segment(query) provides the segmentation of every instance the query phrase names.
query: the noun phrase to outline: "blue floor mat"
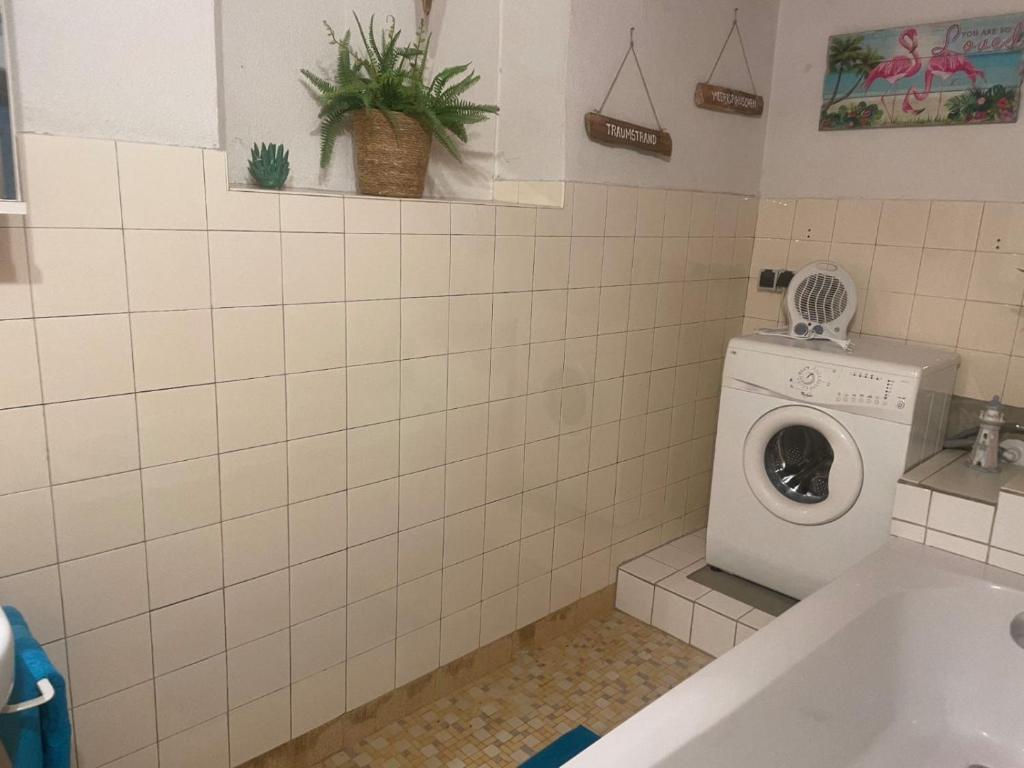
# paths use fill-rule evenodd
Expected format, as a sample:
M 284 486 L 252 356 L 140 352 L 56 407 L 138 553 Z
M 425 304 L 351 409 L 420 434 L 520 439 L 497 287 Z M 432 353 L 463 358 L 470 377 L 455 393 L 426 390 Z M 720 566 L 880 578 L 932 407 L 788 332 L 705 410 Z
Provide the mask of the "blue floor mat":
M 598 735 L 585 727 L 579 726 L 560 737 L 521 765 L 520 768 L 556 768 L 563 765 L 598 740 Z

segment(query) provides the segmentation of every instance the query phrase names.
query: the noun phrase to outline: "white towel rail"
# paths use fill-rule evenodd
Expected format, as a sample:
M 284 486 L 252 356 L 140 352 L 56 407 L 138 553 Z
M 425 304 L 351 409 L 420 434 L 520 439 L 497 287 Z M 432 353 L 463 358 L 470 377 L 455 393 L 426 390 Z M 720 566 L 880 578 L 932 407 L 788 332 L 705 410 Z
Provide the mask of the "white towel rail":
M 55 697 L 55 690 L 50 682 L 46 677 L 38 681 L 37 685 L 40 695 L 37 697 L 18 703 L 10 703 L 0 708 L 0 714 L 11 714 L 21 712 L 39 707 L 47 703 Z

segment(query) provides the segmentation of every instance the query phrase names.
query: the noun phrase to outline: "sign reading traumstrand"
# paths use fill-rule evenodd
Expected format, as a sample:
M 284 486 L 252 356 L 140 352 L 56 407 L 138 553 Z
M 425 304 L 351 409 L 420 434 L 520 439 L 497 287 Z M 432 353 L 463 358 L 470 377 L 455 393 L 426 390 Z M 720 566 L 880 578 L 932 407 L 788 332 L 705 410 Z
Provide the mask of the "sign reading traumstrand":
M 646 127 L 609 117 L 597 112 L 588 112 L 585 117 L 585 126 L 588 137 L 593 141 L 609 145 L 629 148 L 668 156 L 672 155 L 672 141 L 670 133 L 664 130 Z

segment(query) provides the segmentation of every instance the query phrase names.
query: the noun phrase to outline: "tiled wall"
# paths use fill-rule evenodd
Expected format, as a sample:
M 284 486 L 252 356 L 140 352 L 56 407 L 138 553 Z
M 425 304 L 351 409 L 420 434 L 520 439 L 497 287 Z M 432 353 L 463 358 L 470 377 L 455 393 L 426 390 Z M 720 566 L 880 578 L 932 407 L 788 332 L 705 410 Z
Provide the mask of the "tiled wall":
M 850 272 L 858 288 L 860 306 L 853 327 L 854 331 L 958 349 L 962 360 L 955 393 L 983 400 L 1000 393 L 1010 405 L 1024 405 L 1024 324 L 1020 321 L 1024 288 L 1024 204 L 965 202 L 807 198 L 796 200 L 762 199 L 760 207 L 751 276 L 755 277 L 762 267 L 797 269 L 815 260 L 833 260 Z M 745 326 L 748 331 L 780 322 L 781 295 L 758 291 L 753 280 L 748 294 Z
M 619 563 L 705 523 L 722 349 L 742 323 L 757 211 L 756 200 L 710 194 L 567 184 L 563 210 L 228 191 L 220 152 L 26 135 L 20 145 L 30 216 L 0 224 L 0 600 L 23 607 L 42 642 L 69 674 L 80 768 L 236 765 L 610 583 Z

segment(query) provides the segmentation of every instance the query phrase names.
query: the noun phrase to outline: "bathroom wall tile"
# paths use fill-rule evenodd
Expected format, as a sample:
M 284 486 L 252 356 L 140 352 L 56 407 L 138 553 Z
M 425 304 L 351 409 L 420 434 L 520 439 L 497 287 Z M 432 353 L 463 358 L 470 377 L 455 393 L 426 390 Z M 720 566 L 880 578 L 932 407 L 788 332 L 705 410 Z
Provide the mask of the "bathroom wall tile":
M 442 355 L 402 361 L 401 370 L 400 411 L 403 418 L 444 409 L 447 396 L 447 358 Z
M 197 765 L 208 765 L 212 768 L 225 768 L 229 765 L 227 716 L 222 715 L 159 742 L 159 762 L 166 768 L 186 768 Z
M 1019 310 L 1014 306 L 971 301 L 967 301 L 964 308 L 963 318 L 958 341 L 959 347 L 982 351 L 1006 354 L 1010 353 L 1019 317 Z
M 400 221 L 401 217 L 400 202 L 396 200 L 377 199 L 365 197 L 345 197 L 345 227 L 347 232 L 364 233 L 399 233 L 401 225 Z
M 39 489 L 31 491 L 0 496 L 0 526 L 5 530 L 19 530 L 19 537 L 6 536 L 0 541 L 0 577 L 26 571 L 55 563 L 57 558 L 51 497 L 49 489 Z
M 652 624 L 662 630 L 685 642 L 689 642 L 694 609 L 694 604 L 690 601 L 659 587 L 655 589 L 653 601 Z
M 226 152 L 214 150 L 204 150 L 204 168 L 208 227 L 215 230 L 274 231 L 280 227 L 279 195 L 268 192 L 232 191 L 228 189 Z
M 281 194 L 280 199 L 281 230 L 285 233 L 339 233 L 344 231 L 344 198 L 331 195 L 313 195 Z
M 403 200 L 401 204 L 401 228 L 403 233 L 410 234 L 448 234 L 450 230 L 451 206 L 446 203 L 436 202 Z
M 927 523 L 929 505 L 931 500 L 931 493 L 928 489 L 907 484 L 901 482 L 897 487 L 893 515 L 897 519 L 923 526 Z
M 9 576 L 0 580 L 0 591 L 6 604 L 17 605 L 33 629 L 33 633 L 40 643 L 46 643 L 64 638 L 65 627 L 61 589 L 57 566 L 50 566 Z
M 441 570 L 427 576 L 398 586 L 398 616 L 397 625 L 399 637 L 417 629 L 439 621 L 441 613 L 442 576 Z
M 0 228 L 0 264 L 4 265 L 4 279 L 0 284 L 0 319 L 28 318 L 33 316 L 31 281 L 26 242 L 26 230 L 18 228 Z
M 511 589 L 483 601 L 481 605 L 480 630 L 480 643 L 482 647 L 514 631 L 516 626 L 517 600 L 517 589 Z
M 156 743 L 156 724 L 153 681 L 149 681 L 75 708 L 73 714 L 77 752 L 77 764 L 83 768 L 96 768 Z
M 289 631 L 282 631 L 228 651 L 227 656 L 228 703 L 230 708 L 236 708 L 289 685 Z
M 69 560 L 137 543 L 143 540 L 142 498 L 139 472 L 128 472 L 53 487 L 53 518 L 56 531 L 56 540 L 61 560 Z
M 167 737 L 201 724 L 227 711 L 227 691 L 223 684 L 226 674 L 226 659 L 224 655 L 220 655 L 155 679 L 158 729 L 162 737 Z
M 498 236 L 495 241 L 494 260 L 494 291 L 499 292 L 529 290 L 532 286 L 535 242 L 534 238 L 517 236 Z
M 129 395 L 49 405 L 46 409 L 46 422 L 52 481 L 61 483 L 139 468 L 139 461 L 135 398 Z M 30 450 L 23 461 L 27 461 L 32 455 Z
M 252 232 L 226 232 L 210 231 L 209 236 L 209 256 L 213 307 L 239 307 L 278 304 L 282 303 L 282 273 L 281 240 L 278 233 Z
M 23 133 L 19 138 L 21 153 L 21 172 L 24 195 L 32 209 L 25 221 L 31 227 L 91 227 L 118 228 L 122 225 L 120 195 L 115 145 L 113 141 L 49 136 Z
M 150 615 L 152 630 L 154 671 L 158 676 L 223 652 L 225 648 L 225 626 L 223 593 L 217 591 L 153 611 Z
M 941 549 L 975 560 L 982 562 L 986 561 L 989 547 L 985 544 L 948 534 L 935 529 L 929 529 L 925 539 L 926 545 Z
M 491 347 L 492 295 L 467 295 L 465 296 L 452 296 L 449 302 L 449 351 L 454 353 L 485 349 Z
M 348 604 L 347 619 L 348 625 L 346 646 L 349 659 L 395 639 L 396 626 L 397 594 L 396 589 L 390 589 L 363 600 Z
M 797 201 L 793 223 L 792 238 L 798 239 L 830 242 L 833 238 L 834 226 L 836 218 L 837 200 L 804 198 Z
M 128 299 L 132 311 L 149 311 L 205 308 L 211 305 L 208 249 L 206 232 L 196 231 L 143 230 L 124 230 L 124 257 L 127 269 Z
M 397 235 L 367 234 L 346 234 L 345 239 L 345 275 L 346 297 L 351 300 L 398 298 L 400 289 L 401 251 L 401 238 Z
M 345 300 L 345 238 L 338 234 L 316 233 L 312 232 L 294 233 L 285 232 L 281 236 L 281 244 L 283 275 L 283 299 L 286 304 L 340 301 Z
M 54 402 L 125 393 L 134 390 L 131 354 L 131 339 L 127 315 L 106 315 L 90 317 L 51 318 L 37 321 L 36 326 L 43 391 L 47 402 Z
M 1002 491 L 999 496 L 991 540 L 992 545 L 1011 552 L 1024 555 L 1024 497 Z
M 285 367 L 283 319 L 280 307 L 252 307 L 253 308 L 217 309 L 213 314 L 217 380 L 223 381 L 284 373 Z
M 440 652 L 440 622 L 435 622 L 399 638 L 396 643 L 396 686 L 402 686 L 427 674 L 439 666 Z
M 35 328 L 31 320 L 0 321 L 0 346 L 3 350 L 7 365 L 0 379 L 0 409 L 39 404 L 43 400 L 40 382 L 40 367 Z M 63 343 L 57 343 L 56 359 L 49 362 L 56 364 L 58 383 L 65 388 L 77 388 L 73 382 L 67 381 L 67 373 L 64 369 L 70 354 Z
M 221 507 L 219 461 L 217 455 L 204 458 L 175 463 L 142 470 L 142 479 L 146 529 L 148 537 L 153 538 L 213 523 L 220 519 Z
M 721 615 L 701 605 L 694 605 L 693 620 L 690 643 L 696 647 L 714 656 L 720 656 L 733 647 L 735 640 L 736 622 Z
M 631 237 L 636 234 L 636 225 L 638 201 L 638 189 L 634 187 L 613 187 L 607 187 L 607 210 L 604 235 L 609 236 L 622 236 Z
M 453 203 L 451 207 L 451 230 L 453 235 L 493 235 L 495 231 L 495 223 L 496 207 L 489 205 L 484 205 Z
M 285 369 L 290 373 L 342 367 L 346 362 L 346 305 L 340 302 L 284 307 L 285 348 Z
M 395 642 L 390 642 L 358 656 L 350 658 L 347 663 L 346 704 L 349 711 L 393 689 L 395 685 Z
M 285 381 L 283 375 L 217 384 L 217 418 L 220 451 L 230 451 L 283 441 L 286 435 L 285 418 Z
M 876 240 L 882 207 L 882 202 L 878 200 L 856 199 L 842 199 L 838 201 L 832 242 L 845 243 L 874 244 Z
M 227 648 L 233 648 L 288 627 L 290 604 L 289 571 L 281 570 L 228 587 L 224 592 Z
M 290 570 L 290 621 L 295 624 L 338 610 L 348 602 L 346 598 L 348 578 L 348 556 L 346 552 L 339 552 L 294 566 Z
M 125 228 L 152 229 L 204 229 L 207 223 L 205 206 L 203 154 L 201 149 L 117 142 L 117 168 L 120 184 L 121 209 Z
M 573 203 L 572 236 L 584 235 L 599 236 L 605 234 L 605 222 L 607 203 L 607 188 L 601 185 L 591 184 L 573 184 Z
M 384 481 L 351 489 L 348 493 L 348 541 L 350 546 L 358 545 L 399 531 L 399 483 L 397 477 Z
M 150 680 L 153 674 L 152 645 L 149 617 L 142 615 L 68 638 L 67 648 L 69 665 L 72 672 L 70 682 L 76 707 L 83 704 Z
M 345 429 L 347 421 L 347 385 L 345 368 L 287 375 L 286 381 L 287 391 L 287 436 L 292 439 Z
M 142 613 L 149 609 L 149 601 L 146 592 L 146 558 L 144 546 L 140 544 L 64 563 L 60 567 L 66 627 L 69 635 L 75 634 Z
M 916 295 L 914 301 L 908 331 L 908 340 L 955 347 L 961 328 L 961 321 L 964 309 L 964 302 L 956 299 L 947 299 Z
M 940 531 L 976 541 L 987 543 L 992 529 L 992 523 L 995 510 L 992 505 L 973 502 L 938 492 L 932 494 L 928 518 L 928 528 Z
M 930 201 L 885 200 L 883 204 L 876 241 L 880 245 L 920 247 L 924 245 L 929 215 Z
M 154 608 L 181 601 L 220 588 L 223 584 L 221 535 L 220 526 L 214 525 L 147 542 L 146 550 L 150 603 Z
M 538 620 L 550 611 L 550 586 L 551 578 L 549 573 L 532 580 L 520 585 L 517 589 L 517 609 L 516 624 L 517 628 L 521 628 Z
M 897 338 L 906 338 L 914 300 L 913 294 L 894 293 L 878 290 L 871 290 L 866 297 L 862 329 L 864 333 Z
M 931 205 L 931 209 L 925 242 L 926 247 L 950 249 L 974 250 L 977 244 L 984 204 L 973 202 L 958 202 L 934 201 Z
M 348 511 L 347 497 L 345 493 L 337 493 L 291 505 L 289 509 L 289 560 L 291 564 L 299 563 L 344 549 L 347 545 Z
M 287 509 L 280 508 L 224 522 L 223 527 L 223 546 L 224 578 L 225 584 L 233 584 L 286 567 L 288 563 L 287 528 Z
M 616 594 L 616 608 L 646 623 L 650 623 L 654 597 L 654 586 L 627 573 L 619 573 Z
M 368 301 L 348 303 L 346 324 L 347 334 L 347 361 L 349 365 L 354 365 L 395 360 L 399 359 L 401 325 L 400 316 L 400 305 L 398 301 Z
M 287 741 L 290 737 L 290 691 L 286 688 L 230 711 L 229 716 L 229 738 L 231 765 L 237 766 L 268 751 L 274 747 Z
M 140 391 L 207 383 L 214 381 L 214 336 L 210 312 L 205 309 L 177 312 L 132 313 L 131 318 L 131 332 L 136 388 Z M 214 323 L 219 326 L 220 344 L 226 363 L 236 357 L 225 349 L 231 340 L 244 335 L 245 331 L 220 313 L 255 312 L 263 310 L 222 310 L 214 314 Z
M 990 202 L 985 203 L 978 243 L 978 250 L 1019 252 L 1024 249 L 1024 203 Z
M 449 289 L 451 294 L 488 293 L 493 288 L 495 239 L 491 233 L 487 235 L 471 236 L 454 235 L 451 239 L 450 266 L 450 278 Z M 493 207 L 491 215 L 493 226 Z
M 225 519 L 238 517 L 287 503 L 286 493 L 287 483 L 287 448 L 283 443 L 268 446 L 221 454 L 220 461 L 222 511 Z
M 120 230 L 86 229 L 30 229 L 26 232 L 29 264 L 32 276 L 31 292 L 36 317 L 106 313 L 127 311 L 127 299 L 124 242 Z
M 351 488 L 398 476 L 399 472 L 399 425 L 397 420 L 376 425 L 348 430 L 348 483 Z
M 450 237 L 446 235 L 415 235 L 403 234 L 401 241 L 401 296 L 407 297 L 448 295 L 449 290 L 450 252 Z
M 480 605 L 476 604 L 441 620 L 440 635 L 440 664 L 447 664 L 479 648 L 480 626 Z
M 382 591 L 396 587 L 397 581 L 398 535 L 392 535 L 360 545 L 351 547 L 348 552 L 348 602 L 355 602 Z
M 1024 258 L 1018 253 L 1000 253 L 978 252 L 975 257 L 968 290 L 967 298 L 971 300 L 997 302 L 1011 304 L 1020 304 L 1024 290 L 1024 274 L 1018 269 L 1024 267 Z
M 346 465 L 351 463 L 348 459 L 347 433 L 337 432 L 289 441 L 287 448 L 288 458 L 288 502 L 293 503 L 344 490 L 348 482 Z M 352 445 L 353 453 L 360 446 Z M 354 461 L 358 463 L 358 452 Z
M 1010 358 L 1005 355 L 982 352 L 964 349 L 958 349 L 961 360 L 954 393 L 968 398 L 989 400 L 995 392 L 1000 392 L 1005 382 Z
M 966 297 L 975 255 L 970 251 L 926 249 L 924 249 L 916 290 L 916 294 L 938 297 L 961 299 Z
M 291 632 L 292 679 L 293 683 L 308 677 L 316 673 L 344 662 L 346 655 L 347 618 L 345 609 L 338 609 L 293 626 Z
M 345 686 L 347 674 L 346 664 L 339 664 L 292 684 L 291 703 L 292 710 L 291 731 L 293 738 L 310 731 L 344 714 L 346 705 L 345 696 Z

